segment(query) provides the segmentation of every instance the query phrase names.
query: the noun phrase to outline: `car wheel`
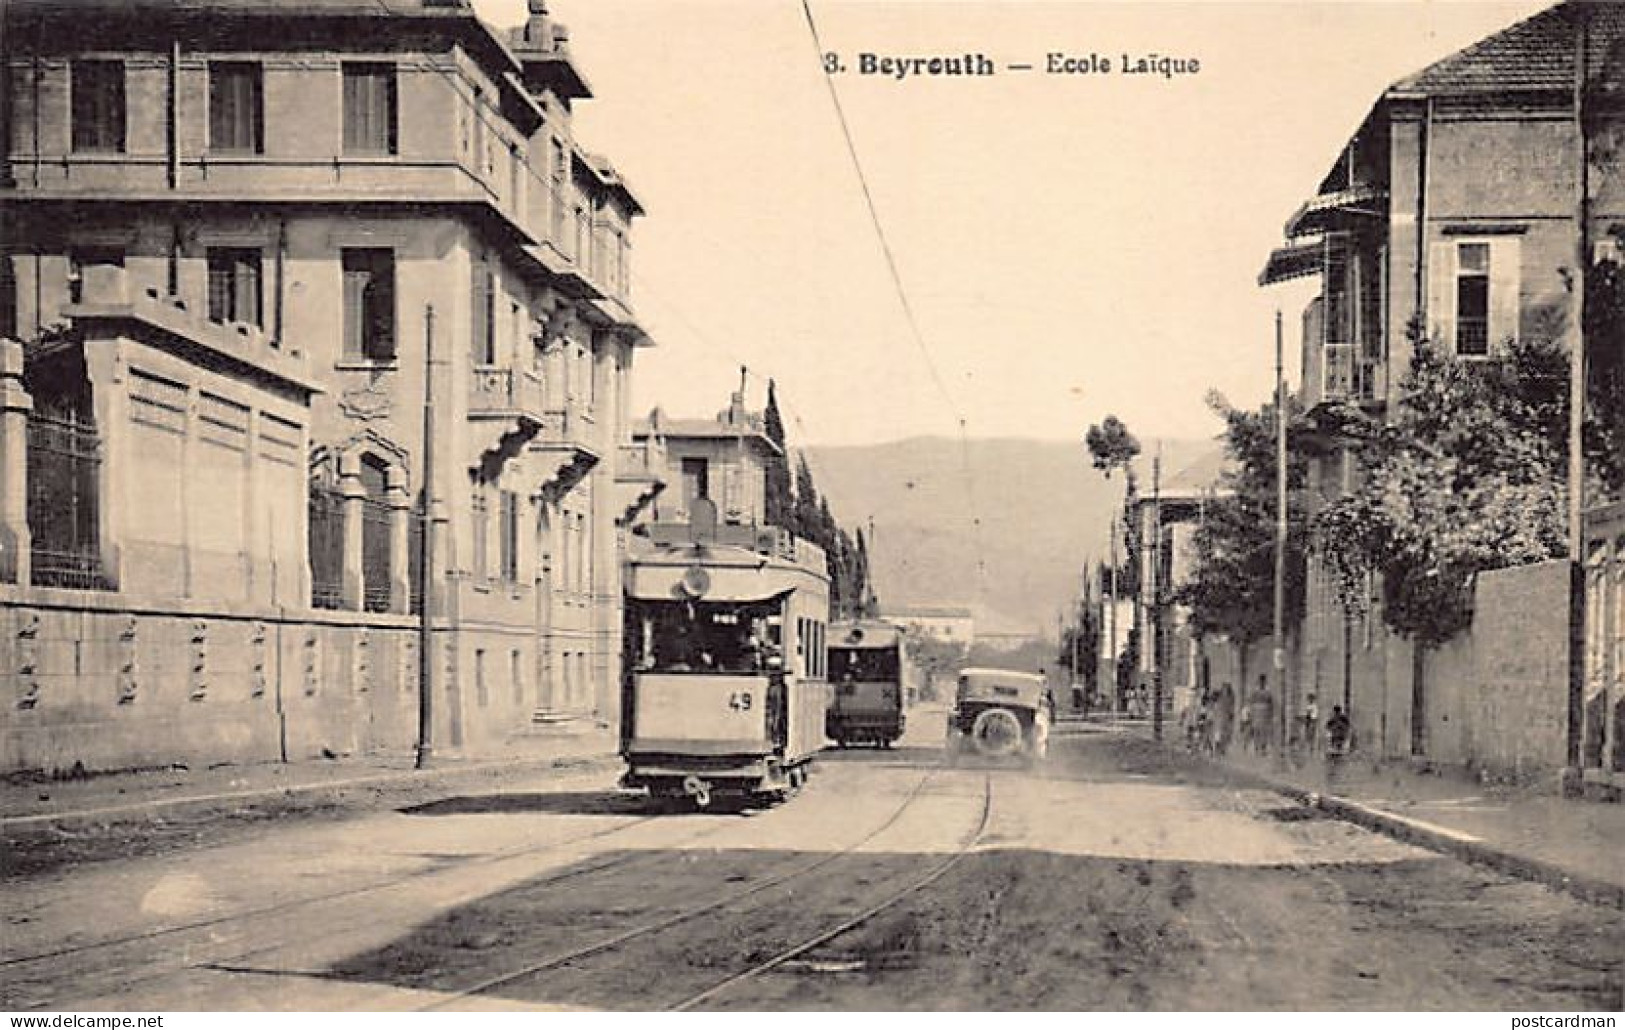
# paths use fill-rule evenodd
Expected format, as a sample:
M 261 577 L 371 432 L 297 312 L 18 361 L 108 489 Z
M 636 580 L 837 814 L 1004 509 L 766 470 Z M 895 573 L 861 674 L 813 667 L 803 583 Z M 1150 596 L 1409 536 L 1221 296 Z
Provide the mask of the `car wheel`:
M 1023 746 L 1025 736 L 1019 720 L 1013 712 L 1004 708 L 989 708 L 978 714 L 972 726 L 971 737 L 978 752 L 984 756 L 992 758 L 1009 756 Z

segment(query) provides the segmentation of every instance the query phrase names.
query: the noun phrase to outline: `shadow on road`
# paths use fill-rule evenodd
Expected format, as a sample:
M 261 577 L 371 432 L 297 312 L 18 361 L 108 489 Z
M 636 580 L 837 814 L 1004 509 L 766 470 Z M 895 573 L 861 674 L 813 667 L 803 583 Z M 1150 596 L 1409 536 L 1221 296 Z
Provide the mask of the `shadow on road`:
M 724 1005 L 768 1009 L 1258 1009 L 1430 1007 L 1597 1008 L 1618 998 L 1617 952 L 1625 933 L 1604 911 L 1560 900 L 1538 912 L 1499 905 L 1539 891 L 1437 859 L 1308 868 L 1157 861 L 1070 855 L 1016 848 L 977 853 L 925 890 L 777 973 L 724 999 Z M 807 852 L 718 850 L 710 852 L 635 853 L 572 878 L 567 891 L 548 880 L 515 885 L 446 912 L 386 946 L 342 960 L 321 976 L 437 992 L 450 1002 L 460 991 L 512 972 L 521 974 L 491 987 L 485 997 L 572 1007 L 648 1010 L 669 1005 L 830 928 L 838 914 L 920 877 L 920 854 L 854 854 L 783 891 L 766 891 L 645 936 L 638 928 L 666 924 L 672 913 L 736 894 L 817 858 Z M 1542 941 L 1539 951 L 1504 949 L 1489 957 L 1462 951 L 1459 939 L 1496 940 L 1523 934 Z M 1259 981 L 1254 964 L 1261 950 L 1294 954 L 1295 976 Z M 600 952 L 594 943 L 613 938 L 622 943 Z M 1437 912 L 1434 919 L 1416 919 L 1418 907 Z
M 424 816 L 483 814 L 623 815 L 640 814 L 649 810 L 649 799 L 643 795 L 616 791 L 578 791 L 574 792 L 547 792 L 503 793 L 452 797 L 399 809 L 402 814 Z

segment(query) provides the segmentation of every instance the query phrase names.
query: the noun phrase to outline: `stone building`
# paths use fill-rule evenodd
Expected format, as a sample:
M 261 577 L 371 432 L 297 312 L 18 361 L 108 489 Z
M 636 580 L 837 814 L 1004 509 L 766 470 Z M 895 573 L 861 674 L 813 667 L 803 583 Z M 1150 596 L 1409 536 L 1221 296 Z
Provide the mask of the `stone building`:
M 958 606 L 916 606 L 886 607 L 880 616 L 883 620 L 903 627 L 906 631 L 924 638 L 968 648 L 977 641 L 974 612 L 969 608 Z
M 615 168 L 574 138 L 571 108 L 592 95 L 561 27 L 533 0 L 527 24 L 505 35 L 479 21 L 467 0 L 9 0 L 0 42 L 0 329 L 5 403 L 0 515 L 0 735 L 4 768 L 118 767 L 199 757 L 242 760 L 409 745 L 415 735 L 420 664 L 430 673 L 436 747 L 489 748 L 545 710 L 614 720 L 618 677 L 626 395 L 635 350 L 649 343 L 629 305 L 630 225 L 643 209 Z M 429 633 L 419 633 L 424 591 L 418 540 L 430 526 Z
M 1625 213 L 1625 181 L 1614 158 L 1625 124 L 1619 116 L 1625 8 L 1573 0 L 1555 6 L 1390 85 L 1338 153 L 1317 190 L 1285 224 L 1286 245 L 1271 254 L 1259 281 L 1265 285 L 1304 276 L 1319 276 L 1322 291 L 1303 314 L 1303 403 L 1313 456 L 1309 484 L 1312 507 L 1331 502 L 1353 487 L 1360 473 L 1338 409 L 1357 408 L 1380 420 L 1391 410 L 1413 352 L 1407 330 L 1414 319 L 1433 342 L 1462 362 L 1484 360 L 1518 340 L 1547 339 L 1572 349 L 1579 336 L 1575 275 L 1587 263 L 1617 259 Z M 1385 630 L 1375 583 L 1369 610 L 1344 612 L 1326 570 L 1310 562 L 1305 621 L 1296 636 L 1286 703 L 1295 714 L 1307 692 L 1318 692 L 1323 715 L 1333 702 L 1350 705 L 1356 740 L 1366 751 L 1527 774 L 1564 766 L 1569 721 L 1566 577 L 1540 565 L 1479 578 L 1475 629 L 1415 662 L 1410 642 Z M 1487 625 L 1516 626 L 1522 645 L 1487 640 Z M 1577 97 L 1584 97 L 1584 121 L 1577 116 Z
M 636 421 L 632 429 L 634 448 L 658 448 L 661 457 L 657 465 L 665 482 L 680 488 L 656 496 L 648 514 L 653 522 L 688 523 L 695 499 L 705 498 L 715 503 L 719 522 L 727 524 L 766 525 L 766 479 L 769 462 L 783 451 L 767 434 L 762 415 L 746 411 L 742 394 L 732 394 L 728 408 L 712 419 L 672 419 L 657 408 L 645 419 Z

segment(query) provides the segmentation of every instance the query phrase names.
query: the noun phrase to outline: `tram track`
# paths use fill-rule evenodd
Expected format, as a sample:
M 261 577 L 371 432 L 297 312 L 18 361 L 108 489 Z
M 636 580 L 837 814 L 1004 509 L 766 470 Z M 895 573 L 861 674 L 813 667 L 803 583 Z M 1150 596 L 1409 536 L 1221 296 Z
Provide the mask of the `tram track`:
M 829 929 L 822 932 L 749 967 L 706 989 L 667 1007 L 667 1011 L 689 1011 L 709 1002 L 743 984 L 813 951 L 860 927 L 938 881 L 955 867 L 967 856 L 986 833 L 992 809 L 992 776 L 984 776 L 983 804 L 977 825 L 962 841 L 954 853 L 938 863 L 924 875 Z
M 927 771 L 906 795 L 902 803 L 877 827 L 837 850 L 808 861 L 796 862 L 792 867 L 742 889 L 729 892 L 587 944 L 568 948 L 508 972 L 454 990 L 415 1011 L 438 1011 L 578 963 L 586 959 L 619 951 L 637 942 L 646 942 L 665 932 L 686 925 L 776 889 L 799 882 L 855 854 L 896 826 L 938 773 L 935 769 Z M 687 1009 L 738 983 L 771 969 L 849 931 L 941 878 L 971 850 L 985 832 L 991 810 L 992 776 L 984 776 L 981 808 L 975 827 L 965 835 L 949 858 L 933 867 L 933 872 L 860 912 L 858 916 L 795 947 L 667 1007 L 673 1010 Z
M 181 953 L 177 960 L 155 964 L 149 951 L 124 961 L 142 966 L 143 975 L 108 985 L 114 989 L 126 989 L 154 982 L 181 970 L 241 961 L 296 942 L 297 933 L 268 945 L 260 938 L 252 948 L 198 962 L 194 951 L 220 949 L 220 933 L 225 929 L 294 916 L 314 907 L 347 902 L 504 863 L 538 857 L 617 837 L 668 818 L 664 813 L 633 817 L 630 821 L 553 841 L 520 844 L 467 858 L 450 865 L 433 866 L 350 886 L 137 932 L 0 959 L 9 993 L 25 978 L 29 969 L 42 964 L 102 957 L 107 972 L 116 973 L 122 949 L 139 949 L 159 943 Z M 537 883 L 555 883 L 609 871 L 636 867 L 646 856 L 636 851 L 617 853 L 607 860 L 587 865 L 574 865 L 542 877 Z M 725 830 L 725 821 L 679 839 L 687 846 Z

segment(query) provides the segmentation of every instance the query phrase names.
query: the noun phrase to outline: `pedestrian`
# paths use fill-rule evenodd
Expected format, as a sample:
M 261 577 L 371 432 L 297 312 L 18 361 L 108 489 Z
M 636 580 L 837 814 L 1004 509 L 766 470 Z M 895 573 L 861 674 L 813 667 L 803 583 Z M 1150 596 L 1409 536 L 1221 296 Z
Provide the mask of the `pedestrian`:
M 1303 726 L 1303 739 L 1308 752 L 1312 755 L 1318 751 L 1319 721 L 1319 714 L 1316 694 L 1311 692 L 1307 696 L 1302 718 Z
M 1327 721 L 1326 729 L 1328 754 L 1340 757 L 1347 754 L 1350 731 L 1350 720 L 1340 705 L 1334 705 L 1332 712 Z
M 1337 778 L 1339 771 L 1348 752 L 1351 728 L 1349 718 L 1340 705 L 1334 705 L 1326 726 L 1327 743 L 1326 760 L 1326 777 L 1328 785 L 1332 784 Z
M 1226 753 L 1230 740 L 1234 715 L 1234 693 L 1229 682 L 1225 682 L 1220 690 L 1214 705 L 1212 720 L 1212 749 L 1216 755 L 1222 756 Z
M 1252 716 L 1252 735 L 1254 750 L 1261 754 L 1268 754 L 1274 727 L 1274 700 L 1267 687 L 1267 678 L 1265 674 L 1260 674 L 1254 691 L 1251 696 Z

